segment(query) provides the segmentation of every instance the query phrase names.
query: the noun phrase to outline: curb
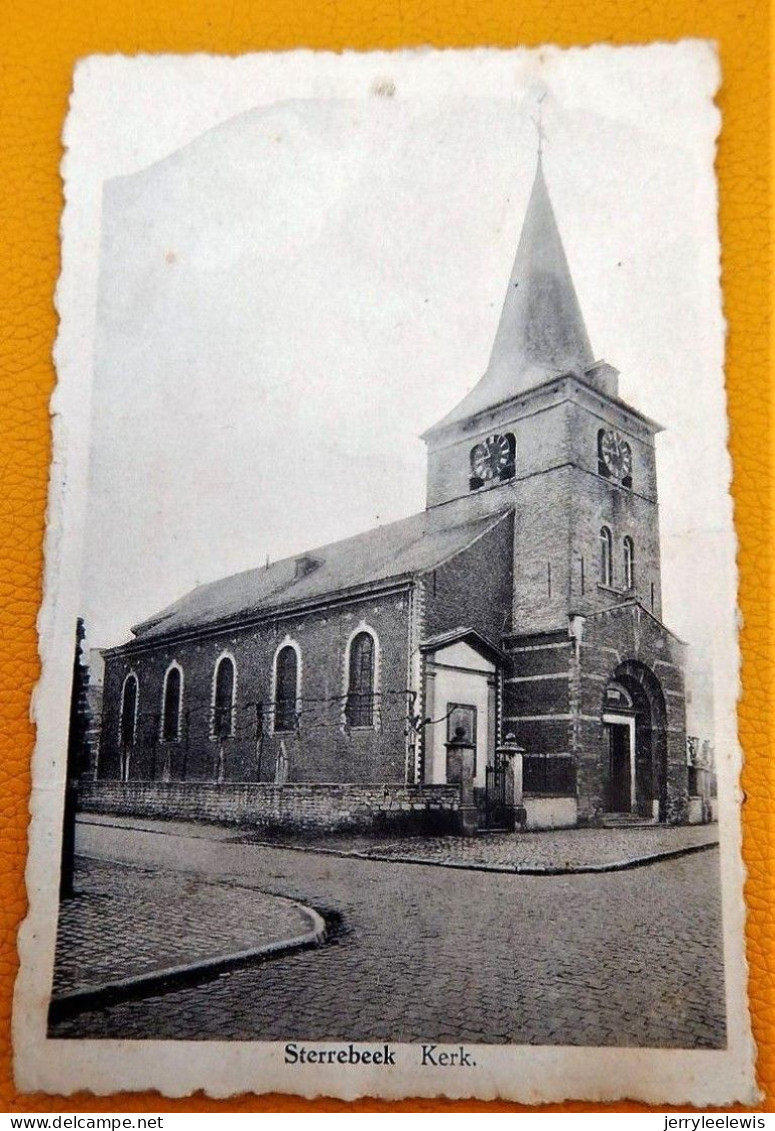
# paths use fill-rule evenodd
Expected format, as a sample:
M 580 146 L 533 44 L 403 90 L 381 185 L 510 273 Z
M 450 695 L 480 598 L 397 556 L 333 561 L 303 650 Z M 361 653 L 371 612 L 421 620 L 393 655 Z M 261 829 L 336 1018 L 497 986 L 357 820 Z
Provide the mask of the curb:
M 271 840 L 254 839 L 248 834 L 236 832 L 232 837 L 224 838 L 225 842 L 233 841 L 268 848 L 305 853 L 313 853 L 360 860 L 445 868 L 514 875 L 545 876 L 576 874 L 594 874 L 623 871 L 654 864 L 709 850 L 719 846 L 718 839 L 698 845 L 693 845 L 600 864 L 560 865 L 503 865 L 472 862 L 435 860 L 411 856 L 398 856 L 375 852 L 367 853 L 356 850 L 335 849 L 318 846 L 283 843 Z M 104 827 L 134 829 L 138 831 L 166 835 L 185 835 L 180 833 L 169 833 L 164 830 L 146 829 L 131 825 L 117 826 L 110 822 L 90 821 L 86 824 L 94 824 Z
M 553 865 L 506 865 L 471 862 L 434 860 L 411 856 L 402 856 L 290 844 L 280 844 L 271 841 L 251 840 L 242 842 L 261 847 L 289 851 L 327 855 L 370 862 L 380 862 L 514 875 L 546 876 L 619 872 L 647 866 L 717 848 L 719 840 L 612 862 L 561 866 Z
M 327 927 L 324 918 L 312 908 L 289 899 L 311 922 L 311 929 L 303 934 L 284 940 L 192 962 L 164 968 L 98 985 L 88 986 L 51 998 L 48 1013 L 49 1026 L 86 1010 L 102 1008 L 137 997 L 145 997 L 152 993 L 181 987 L 244 966 L 258 963 L 321 945 L 326 941 Z

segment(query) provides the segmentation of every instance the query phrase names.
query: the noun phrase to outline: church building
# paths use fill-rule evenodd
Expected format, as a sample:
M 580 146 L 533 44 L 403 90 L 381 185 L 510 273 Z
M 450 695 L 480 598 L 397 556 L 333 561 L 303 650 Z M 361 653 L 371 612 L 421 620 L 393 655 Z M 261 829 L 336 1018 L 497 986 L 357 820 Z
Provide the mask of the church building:
M 486 822 L 505 750 L 521 761 L 520 825 L 529 828 L 688 820 L 690 775 L 687 767 L 683 645 L 662 622 L 655 436 L 661 427 L 619 396 L 617 370 L 592 351 L 546 185 L 540 158 L 487 370 L 472 391 L 424 435 L 428 460 L 426 510 L 392 524 L 197 588 L 133 628 L 131 641 L 105 651 L 103 713 L 96 783 L 174 785 L 177 799 L 201 783 L 271 785 L 274 790 L 339 785 L 402 789 L 419 804 L 450 786 L 449 747 L 459 742 L 473 751 L 473 794 Z

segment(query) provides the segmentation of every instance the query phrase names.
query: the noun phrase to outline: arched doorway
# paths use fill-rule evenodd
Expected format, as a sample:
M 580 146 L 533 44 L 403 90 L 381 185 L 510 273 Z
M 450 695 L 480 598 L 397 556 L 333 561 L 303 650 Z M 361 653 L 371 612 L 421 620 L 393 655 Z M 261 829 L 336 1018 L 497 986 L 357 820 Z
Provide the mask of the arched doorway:
M 618 665 L 604 691 L 603 717 L 606 751 L 604 764 L 606 808 L 608 812 L 620 814 L 630 813 L 648 819 L 666 820 L 667 811 L 667 726 L 665 700 L 659 681 L 652 671 L 642 663 L 630 660 Z
M 635 730 L 636 714 L 633 697 L 622 683 L 612 679 L 607 685 L 604 697 L 603 722 L 605 749 L 606 797 L 605 809 L 610 814 L 626 814 L 637 812 L 637 770 L 635 756 L 636 749 Z

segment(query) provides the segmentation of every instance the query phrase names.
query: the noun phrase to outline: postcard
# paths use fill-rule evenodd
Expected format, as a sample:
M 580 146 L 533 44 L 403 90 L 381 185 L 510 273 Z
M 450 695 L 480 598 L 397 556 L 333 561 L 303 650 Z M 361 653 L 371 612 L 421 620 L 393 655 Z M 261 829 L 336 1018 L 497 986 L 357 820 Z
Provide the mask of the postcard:
M 735 537 L 730 496 L 715 154 L 720 70 L 713 44 L 687 41 L 627 48 L 258 54 L 242 57 L 88 57 L 77 66 L 67 124 L 54 431 L 28 874 L 30 913 L 22 929 L 13 1036 L 18 1087 L 61 1093 L 157 1089 L 165 1096 L 279 1091 L 302 1095 L 495 1097 L 533 1103 L 575 1099 L 709 1105 L 756 1099 L 747 999 L 740 835 Z

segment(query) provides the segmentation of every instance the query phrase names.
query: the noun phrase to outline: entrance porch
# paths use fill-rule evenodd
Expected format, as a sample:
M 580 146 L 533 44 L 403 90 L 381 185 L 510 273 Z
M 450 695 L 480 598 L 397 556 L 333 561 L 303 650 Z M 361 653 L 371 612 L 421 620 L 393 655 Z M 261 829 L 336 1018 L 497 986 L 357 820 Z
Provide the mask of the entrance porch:
M 424 690 L 425 718 L 430 720 L 423 732 L 422 782 L 426 785 L 448 784 L 448 749 L 453 740 L 471 747 L 473 758 L 472 774 L 475 794 L 486 791 L 488 768 L 494 767 L 497 726 L 497 689 L 502 658 L 500 652 L 473 629 L 459 628 L 430 639 L 421 645 L 424 662 Z

